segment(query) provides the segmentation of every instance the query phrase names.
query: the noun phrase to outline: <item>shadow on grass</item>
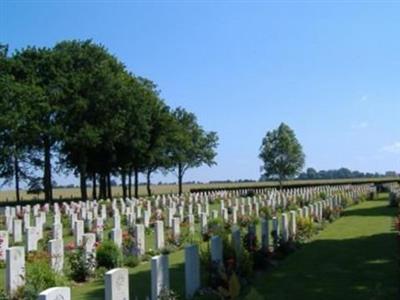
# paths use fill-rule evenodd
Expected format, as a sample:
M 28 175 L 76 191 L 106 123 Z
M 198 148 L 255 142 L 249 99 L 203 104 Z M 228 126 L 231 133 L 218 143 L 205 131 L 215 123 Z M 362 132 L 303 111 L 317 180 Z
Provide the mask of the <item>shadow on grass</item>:
M 280 267 L 257 278 L 245 295 L 243 299 L 325 299 L 338 299 L 342 300 L 349 299 L 380 299 L 384 300 L 399 299 L 399 282 L 398 261 L 395 253 L 397 248 L 395 233 L 387 233 L 362 238 L 341 240 L 317 240 L 307 245 L 283 261 Z
M 379 206 L 381 207 L 361 208 L 354 209 L 348 210 L 343 212 L 342 216 L 394 216 L 396 212 L 396 208 L 387 206 Z

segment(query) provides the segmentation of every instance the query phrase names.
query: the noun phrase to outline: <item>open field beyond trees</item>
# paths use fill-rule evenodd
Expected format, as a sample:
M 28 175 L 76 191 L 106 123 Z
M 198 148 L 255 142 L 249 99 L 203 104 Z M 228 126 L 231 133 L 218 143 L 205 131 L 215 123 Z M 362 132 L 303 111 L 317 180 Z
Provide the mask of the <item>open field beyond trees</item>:
M 375 182 L 375 183 L 396 182 L 400 182 L 400 177 L 379 177 L 377 178 L 362 178 L 340 179 L 304 180 L 290 180 L 283 183 L 284 186 L 289 187 L 295 185 L 313 186 L 314 185 L 358 183 Z M 267 181 L 263 182 L 243 182 L 221 183 L 187 184 L 183 184 L 183 192 L 186 193 L 193 189 L 201 191 L 201 190 L 216 189 L 228 189 L 266 187 L 279 187 L 279 183 L 276 181 Z M 80 190 L 77 186 L 73 188 L 55 188 L 53 192 L 54 196 L 54 199 L 67 199 L 71 198 L 75 199 L 79 199 L 80 195 Z M 163 184 L 159 185 L 151 185 L 152 193 L 156 195 L 165 194 L 176 194 L 179 188 L 177 184 Z M 15 190 L 4 190 L 0 192 L 0 202 L 7 201 L 15 201 Z M 28 194 L 25 190 L 21 190 L 20 194 L 22 202 L 24 200 L 43 199 L 44 194 Z M 112 188 L 114 197 L 122 197 L 122 186 L 115 186 Z M 139 185 L 139 195 L 143 196 L 147 195 L 146 185 Z M 91 188 L 87 188 L 87 192 L 90 196 Z

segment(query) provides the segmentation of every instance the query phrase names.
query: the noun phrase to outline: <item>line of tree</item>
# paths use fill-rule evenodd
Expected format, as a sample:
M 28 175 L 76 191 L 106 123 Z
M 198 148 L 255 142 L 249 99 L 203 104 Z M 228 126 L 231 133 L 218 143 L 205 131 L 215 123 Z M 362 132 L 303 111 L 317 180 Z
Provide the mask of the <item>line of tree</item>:
M 6 183 L 15 182 L 16 200 L 19 201 L 20 182 L 26 182 L 31 190 L 43 190 L 46 201 L 53 201 L 52 172 L 72 172 L 80 178 L 81 198 L 87 200 L 87 182 L 91 180 L 92 198 L 112 198 L 111 176 L 121 177 L 123 197 L 138 197 L 139 173 L 145 174 L 147 179 L 147 192 L 151 194 L 151 176 L 155 171 L 176 172 L 179 184 L 179 193 L 182 193 L 183 176 L 187 170 L 205 164 L 209 166 L 215 164 L 216 149 L 218 138 L 216 132 L 207 132 L 199 124 L 195 115 L 180 107 L 172 110 L 160 96 L 157 86 L 151 81 L 130 73 L 124 65 L 103 46 L 89 40 L 81 41 L 62 41 L 51 48 L 26 47 L 8 56 L 8 47 L 0 44 L 0 177 Z
M 395 171 L 389 171 L 384 174 L 374 173 L 366 173 L 358 171 L 353 171 L 347 168 L 343 168 L 330 170 L 320 170 L 318 171 L 313 168 L 307 168 L 306 171 L 299 174 L 298 179 L 302 180 L 311 179 L 335 179 L 358 178 L 366 178 L 389 177 L 394 177 L 398 176 Z

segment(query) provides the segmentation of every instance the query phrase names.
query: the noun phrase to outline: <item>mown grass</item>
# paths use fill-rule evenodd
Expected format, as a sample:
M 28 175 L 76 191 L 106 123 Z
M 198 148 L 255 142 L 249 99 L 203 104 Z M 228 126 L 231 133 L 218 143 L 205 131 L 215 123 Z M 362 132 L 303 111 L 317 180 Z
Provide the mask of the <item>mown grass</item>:
M 307 244 L 301 249 L 284 260 L 275 270 L 270 270 L 255 277 L 252 287 L 242 292 L 241 299 L 251 300 L 264 299 L 398 299 L 398 270 L 396 252 L 397 248 L 395 234 L 393 230 L 393 220 L 396 210 L 387 206 L 387 197 L 378 200 L 365 202 L 346 210 L 343 217 L 328 226 L 311 242 Z M 150 294 L 151 282 L 150 263 L 145 263 L 130 270 L 130 296 L 134 299 L 145 299 Z M 183 250 L 170 254 L 170 270 L 171 288 L 184 298 L 184 263 Z M 104 294 L 104 285 L 102 280 L 72 288 L 73 299 L 101 299 Z
M 267 299 L 398 299 L 399 276 L 396 253 L 397 249 L 395 232 L 393 230 L 393 220 L 396 210 L 387 206 L 387 195 L 378 200 L 365 202 L 347 209 L 342 217 L 334 223 L 327 226 L 315 239 L 287 258 L 275 269 L 256 275 L 250 288 L 243 291 L 240 298 L 248 300 Z M 134 268 L 129 268 L 130 288 L 130 299 L 145 299 L 150 295 L 151 285 L 150 262 L 145 262 Z M 180 299 L 184 299 L 184 252 L 181 250 L 169 255 L 171 288 L 180 295 Z M 104 299 L 104 280 L 95 280 L 88 283 L 72 286 L 72 299 L 84 300 L 89 299 Z M 153 233 L 146 236 L 146 248 L 153 248 L 154 238 Z M 0 282 L 4 285 L 4 269 L 0 274 Z M 72 239 L 69 235 L 66 240 Z
M 399 276 L 396 237 L 393 227 L 393 219 L 397 209 L 387 207 L 387 198 L 383 198 L 379 200 L 366 202 L 348 209 L 342 218 L 330 225 L 323 231 L 310 243 L 286 259 L 274 270 L 258 277 L 244 299 L 248 300 L 267 299 L 356 299 L 399 299 Z

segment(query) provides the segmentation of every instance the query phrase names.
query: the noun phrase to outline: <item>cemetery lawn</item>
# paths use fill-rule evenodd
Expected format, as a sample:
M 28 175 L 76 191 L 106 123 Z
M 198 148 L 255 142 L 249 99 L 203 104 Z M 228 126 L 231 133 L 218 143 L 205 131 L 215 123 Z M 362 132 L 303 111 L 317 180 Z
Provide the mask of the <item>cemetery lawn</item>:
M 267 299 L 319 299 L 343 299 L 398 299 L 398 270 L 396 234 L 393 225 L 396 209 L 387 207 L 387 194 L 382 194 L 379 200 L 365 202 L 347 209 L 341 218 L 330 224 L 312 241 L 285 259 L 274 269 L 256 275 L 250 287 L 244 290 L 239 298 L 248 300 Z M 130 298 L 141 300 L 150 295 L 151 285 L 150 262 L 145 262 L 136 267 L 129 269 L 130 293 Z M 179 299 L 184 299 L 184 250 L 169 254 L 170 276 L 170 287 L 180 295 Z M 104 299 L 104 280 L 95 280 L 84 284 L 73 284 L 72 289 L 72 300 Z M 153 247 L 155 237 L 151 234 L 146 236 L 146 249 Z M 0 271 L 0 287 L 4 287 L 5 277 L 5 269 Z M 72 236 L 64 236 L 65 243 L 71 240 Z M 258 228 L 258 238 L 260 238 L 260 228 Z M 49 217 L 47 223 L 52 224 Z
M 398 278 L 399 279 L 396 235 L 393 228 L 396 209 L 387 207 L 387 194 L 379 200 L 365 202 L 346 210 L 342 218 L 331 224 L 311 242 L 287 258 L 274 270 L 263 274 L 258 277 L 244 298 L 248 300 L 267 299 L 353 299 L 399 299 Z
M 393 230 L 393 219 L 397 209 L 387 207 L 387 194 L 382 194 L 379 200 L 365 202 L 347 209 L 342 218 L 329 225 L 311 242 L 284 260 L 275 270 L 271 270 L 256 277 L 251 288 L 242 293 L 241 299 L 251 300 L 264 299 L 342 299 L 397 299 L 398 272 L 396 252 L 397 248 L 395 232 Z M 150 263 L 144 263 L 137 267 L 130 269 L 130 295 L 133 300 L 137 296 L 139 300 L 144 299 L 149 295 L 151 287 Z M 184 251 L 179 251 L 169 255 L 171 288 L 180 295 L 184 295 Z M 102 299 L 104 294 L 104 281 L 97 281 L 72 288 L 72 298 L 81 300 L 92 299 Z

